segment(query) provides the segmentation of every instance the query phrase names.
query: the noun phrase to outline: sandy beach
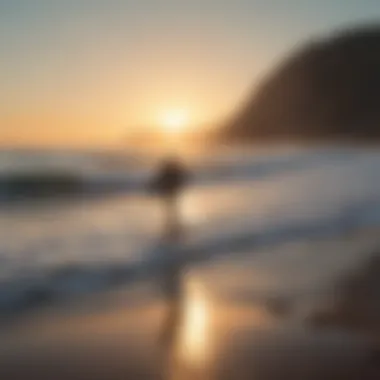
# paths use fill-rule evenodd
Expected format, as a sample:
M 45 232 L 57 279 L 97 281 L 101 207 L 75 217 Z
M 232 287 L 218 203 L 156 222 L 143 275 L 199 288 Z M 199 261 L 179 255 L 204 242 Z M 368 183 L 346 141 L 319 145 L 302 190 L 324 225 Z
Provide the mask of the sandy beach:
M 162 346 L 159 337 L 167 305 L 153 284 L 142 283 L 134 288 L 78 299 L 69 303 L 21 316 L 2 324 L 0 343 L 0 379 L 7 379 L 151 379 L 165 378 L 176 379 L 343 379 L 376 379 L 379 374 L 379 362 L 372 358 L 379 337 L 361 326 L 349 327 L 337 318 L 329 325 L 327 317 L 324 325 L 315 324 L 312 317 L 331 306 L 331 299 L 339 294 L 346 297 L 344 288 L 337 293 L 341 281 L 356 271 L 360 272 L 371 258 L 375 257 L 379 243 L 378 230 L 371 229 L 334 239 L 300 241 L 277 248 L 282 251 L 282 258 L 289 263 L 289 267 L 281 266 L 281 258 L 271 261 L 269 254 L 261 253 L 266 259 L 254 265 L 247 256 L 228 256 L 212 264 L 204 264 L 188 269 L 184 275 L 184 310 L 176 340 L 170 348 Z M 319 279 L 307 274 L 306 263 L 313 259 L 313 255 L 323 255 L 319 262 L 326 266 L 325 272 L 318 271 Z M 282 284 L 275 292 L 271 282 L 270 272 Z M 297 292 L 290 282 L 295 271 L 299 273 Z M 345 266 L 335 264 L 338 257 L 344 257 Z M 366 319 L 378 317 L 363 315 L 360 322 L 366 325 Z M 369 302 L 379 302 L 377 297 Z M 340 305 L 338 298 L 333 305 Z M 367 310 L 362 303 L 363 314 Z M 229 275 L 226 283 L 226 269 Z

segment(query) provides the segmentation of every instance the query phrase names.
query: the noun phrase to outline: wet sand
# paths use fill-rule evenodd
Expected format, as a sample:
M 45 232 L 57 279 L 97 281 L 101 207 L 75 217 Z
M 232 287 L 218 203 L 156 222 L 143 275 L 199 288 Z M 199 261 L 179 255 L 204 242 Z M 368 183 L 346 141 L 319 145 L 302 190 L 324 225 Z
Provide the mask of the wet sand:
M 343 324 L 316 326 L 307 317 L 311 311 L 306 311 L 299 299 L 273 298 L 247 297 L 250 289 L 257 295 L 257 282 L 241 269 L 239 282 L 232 264 L 223 265 L 217 264 L 187 270 L 184 278 L 187 288 L 184 298 L 184 317 L 176 340 L 171 347 L 164 347 L 159 340 L 160 332 L 165 316 L 166 305 L 161 296 L 142 296 L 142 292 L 127 290 L 95 297 L 33 313 L 3 325 L 0 334 L 0 379 L 28 380 L 63 379 L 169 379 L 219 379 L 223 380 L 244 379 L 274 380 L 281 379 L 349 379 L 380 379 L 379 363 L 372 359 L 377 337 L 362 329 L 348 328 Z M 379 245 L 378 231 L 367 231 L 340 239 L 319 241 L 317 247 L 320 252 L 333 254 L 338 250 L 349 256 L 355 250 L 358 254 L 358 271 Z M 313 242 L 292 244 L 293 255 L 306 252 Z M 224 297 L 212 293 L 216 289 L 226 289 L 226 282 L 230 283 L 230 287 L 239 286 Z M 323 310 L 324 306 L 319 295 L 315 299 L 314 311 Z M 248 293 L 243 297 L 237 297 L 244 287 Z M 225 272 L 230 265 L 231 273 Z M 283 247 L 284 252 L 291 247 Z

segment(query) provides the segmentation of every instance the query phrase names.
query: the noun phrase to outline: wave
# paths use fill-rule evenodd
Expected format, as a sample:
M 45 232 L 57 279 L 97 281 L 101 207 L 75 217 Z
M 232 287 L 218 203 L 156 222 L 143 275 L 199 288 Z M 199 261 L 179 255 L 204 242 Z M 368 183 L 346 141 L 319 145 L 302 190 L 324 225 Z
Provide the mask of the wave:
M 152 168 L 134 170 L 118 172 L 96 171 L 82 170 L 80 168 L 39 170 L 35 169 L 26 171 L 12 170 L 0 172 L 0 201 L 5 202 L 37 198 L 68 197 L 84 195 L 139 191 L 143 189 L 151 174 Z M 313 152 L 308 151 L 292 153 L 288 155 L 280 154 L 267 156 L 239 157 L 225 158 L 216 156 L 211 162 L 204 161 L 193 167 L 193 182 L 198 185 L 205 185 L 219 183 L 226 181 L 241 181 L 258 180 L 268 177 L 334 162 L 346 162 L 357 158 L 357 149 L 354 155 L 351 149 L 327 149 L 317 149 Z
M 61 197 L 69 197 L 81 195 L 100 194 L 105 194 L 111 192 L 132 191 L 137 190 L 142 188 L 143 180 L 143 174 L 116 176 L 112 177 L 108 176 L 99 176 L 83 175 L 73 172 L 27 172 L 25 173 L 18 173 L 4 174 L 0 176 L 0 201 L 6 202 L 29 199 L 35 199 Z
M 140 261 L 118 262 L 108 263 L 104 265 L 88 264 L 69 265 L 45 271 L 37 275 L 27 277 L 13 278 L 0 284 L 0 314 L 6 315 L 24 311 L 40 306 L 63 301 L 71 298 L 124 286 L 138 280 L 151 280 L 164 276 L 174 266 L 179 270 L 207 261 L 219 258 L 225 255 L 254 255 L 256 249 L 269 248 L 276 245 L 298 240 L 308 240 L 342 236 L 347 233 L 380 224 L 380 204 L 378 200 L 368 200 L 350 206 L 341 211 L 331 218 L 324 218 L 308 223 L 297 223 L 274 226 L 262 231 L 248 231 L 189 244 L 162 243 L 152 247 L 135 257 L 143 257 Z

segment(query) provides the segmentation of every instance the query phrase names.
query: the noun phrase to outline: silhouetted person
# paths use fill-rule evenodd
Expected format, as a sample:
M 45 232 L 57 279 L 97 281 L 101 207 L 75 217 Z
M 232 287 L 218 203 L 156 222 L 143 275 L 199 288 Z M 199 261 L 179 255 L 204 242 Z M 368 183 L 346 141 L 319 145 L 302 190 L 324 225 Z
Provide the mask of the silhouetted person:
M 159 342 L 164 354 L 164 378 L 170 378 L 169 374 L 171 370 L 175 356 L 174 352 L 181 322 L 183 310 L 183 285 L 182 281 L 183 269 L 180 257 L 175 257 L 178 252 L 177 248 L 180 243 L 182 228 L 182 224 L 180 220 L 179 205 L 179 198 L 183 190 L 189 179 L 189 174 L 187 170 L 178 160 L 172 158 L 163 161 L 150 185 L 151 191 L 161 198 L 164 206 L 165 218 L 164 234 L 165 250 L 168 257 L 165 264 L 165 268 L 162 274 L 162 286 L 165 305 L 165 312 L 163 322 L 159 334 Z
M 180 234 L 181 230 L 178 199 L 180 194 L 187 182 L 189 176 L 185 167 L 176 159 L 172 158 L 164 161 L 161 165 L 156 176 L 151 184 L 151 190 L 163 200 L 166 216 L 165 237 L 171 239 L 175 238 Z

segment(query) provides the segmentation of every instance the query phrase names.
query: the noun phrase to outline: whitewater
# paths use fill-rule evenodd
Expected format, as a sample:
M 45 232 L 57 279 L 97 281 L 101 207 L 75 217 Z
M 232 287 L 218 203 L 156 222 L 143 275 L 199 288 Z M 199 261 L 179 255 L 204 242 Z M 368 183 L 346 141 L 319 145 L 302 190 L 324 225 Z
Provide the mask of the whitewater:
M 289 245 L 302 241 L 309 244 L 320 239 L 340 237 L 353 231 L 377 227 L 380 223 L 380 153 L 370 149 L 332 146 L 213 156 L 196 162 L 192 167 L 193 178 L 181 201 L 181 213 L 185 229 L 183 241 L 177 244 L 165 243 L 161 237 L 163 211 L 159 201 L 146 192 L 145 185 L 152 172 L 144 168 L 110 174 L 106 172 L 83 170 L 87 177 L 89 195 L 93 186 L 106 186 L 109 181 L 119 184 L 118 191 L 101 193 L 95 197 L 83 195 L 59 200 L 47 199 L 35 201 L 0 202 L 0 313 L 13 312 L 132 284 L 143 279 L 151 279 L 164 272 L 174 260 L 189 268 L 198 265 L 217 265 L 223 258 L 232 261 L 255 257 L 255 261 L 248 261 L 249 265 L 261 265 L 266 258 L 275 253 L 273 262 L 282 262 L 281 253 L 289 250 Z M 335 255 L 328 257 L 322 252 L 304 250 L 306 254 L 297 259 L 305 272 L 312 272 L 319 265 L 332 274 L 343 267 L 350 267 L 358 258 Z M 13 166 L 8 161 L 8 170 Z

